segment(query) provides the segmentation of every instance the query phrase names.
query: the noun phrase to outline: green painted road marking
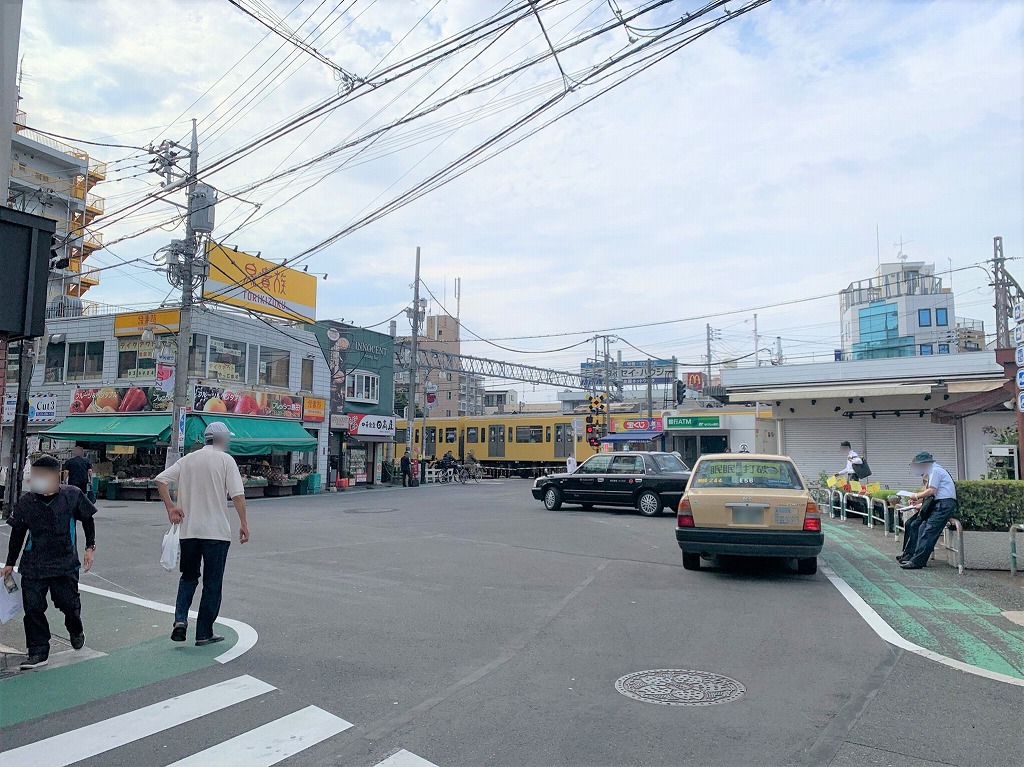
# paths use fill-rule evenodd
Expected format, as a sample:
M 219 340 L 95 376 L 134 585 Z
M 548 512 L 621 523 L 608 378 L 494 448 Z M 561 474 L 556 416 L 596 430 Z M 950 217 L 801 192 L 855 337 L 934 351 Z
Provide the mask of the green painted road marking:
M 196 648 L 192 643 L 173 644 L 165 636 L 114 650 L 108 655 L 55 669 L 28 672 L 0 681 L 0 728 L 50 714 L 217 664 L 214 659 L 237 641 L 236 632 L 217 623 L 219 633 L 225 636 L 225 642 Z

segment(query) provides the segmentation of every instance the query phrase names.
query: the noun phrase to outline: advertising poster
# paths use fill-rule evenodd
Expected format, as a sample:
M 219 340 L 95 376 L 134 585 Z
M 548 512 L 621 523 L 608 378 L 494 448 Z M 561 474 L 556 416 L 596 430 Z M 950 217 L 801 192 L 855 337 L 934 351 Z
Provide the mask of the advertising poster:
M 300 320 L 315 323 L 317 277 L 241 252 L 211 242 L 206 250 L 210 271 L 204 285 L 203 297 L 210 300 L 293 321 Z
M 324 422 L 326 418 L 326 410 L 327 404 L 325 399 L 313 397 L 303 397 L 303 420 L 311 422 Z
M 146 387 L 125 387 L 79 388 L 74 391 L 69 409 L 70 415 L 154 412 L 170 412 L 172 405 L 172 395 L 154 386 Z
M 234 415 L 270 417 L 302 420 L 303 397 L 273 392 L 256 391 L 251 389 L 213 386 L 195 386 L 192 404 L 193 410 L 198 413 L 218 413 Z

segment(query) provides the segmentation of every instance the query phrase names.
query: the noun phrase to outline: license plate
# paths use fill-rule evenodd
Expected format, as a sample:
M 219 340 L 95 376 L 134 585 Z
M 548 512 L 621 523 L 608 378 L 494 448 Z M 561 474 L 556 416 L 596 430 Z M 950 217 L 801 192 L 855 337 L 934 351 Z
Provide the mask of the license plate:
M 758 525 L 763 524 L 764 512 L 764 508 L 749 508 L 741 507 L 739 508 L 733 508 L 733 524 L 742 525 Z

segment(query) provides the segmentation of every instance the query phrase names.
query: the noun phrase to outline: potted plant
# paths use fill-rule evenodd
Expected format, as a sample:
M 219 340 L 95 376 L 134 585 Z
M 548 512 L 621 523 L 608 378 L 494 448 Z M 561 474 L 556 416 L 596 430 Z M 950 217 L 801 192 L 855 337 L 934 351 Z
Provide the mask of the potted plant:
M 964 530 L 964 568 L 971 569 L 1009 570 L 1009 547 L 1008 530 L 1011 525 L 1024 522 L 1024 482 L 1009 480 L 964 480 L 955 482 L 959 507 L 955 516 L 960 522 Z M 944 534 L 947 547 L 956 547 L 955 532 L 947 529 Z M 947 558 L 952 565 L 954 552 L 947 550 Z

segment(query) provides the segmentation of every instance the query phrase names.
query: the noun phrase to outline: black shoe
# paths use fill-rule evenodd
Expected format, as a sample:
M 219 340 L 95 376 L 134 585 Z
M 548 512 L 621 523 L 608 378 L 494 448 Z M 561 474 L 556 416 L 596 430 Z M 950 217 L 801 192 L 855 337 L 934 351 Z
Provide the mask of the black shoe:
M 907 557 L 905 555 L 901 554 L 896 556 L 895 559 L 901 565 L 908 561 L 909 561 Z
M 182 642 L 186 641 L 186 636 L 187 624 L 183 623 L 175 623 L 171 635 L 171 640 L 175 642 Z
M 70 638 L 70 642 L 73 649 L 77 651 L 82 649 L 85 646 L 86 636 L 84 632 L 81 633 Z
M 919 566 L 912 563 L 914 562 L 908 560 L 901 564 L 901 568 L 909 570 L 914 569 L 923 569 L 923 566 Z
M 20 665 L 20 670 L 32 670 L 47 665 L 48 661 L 48 654 L 34 653 L 29 655 L 26 661 L 22 662 Z
M 197 647 L 198 646 L 203 646 L 220 642 L 224 641 L 224 636 L 214 635 L 210 637 L 205 639 L 197 639 L 195 643 Z

